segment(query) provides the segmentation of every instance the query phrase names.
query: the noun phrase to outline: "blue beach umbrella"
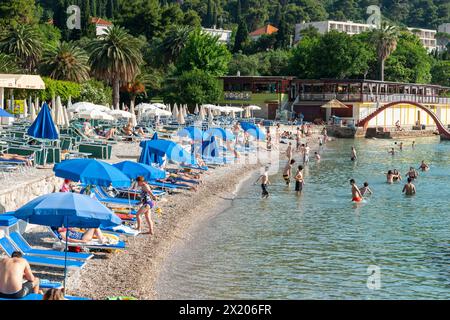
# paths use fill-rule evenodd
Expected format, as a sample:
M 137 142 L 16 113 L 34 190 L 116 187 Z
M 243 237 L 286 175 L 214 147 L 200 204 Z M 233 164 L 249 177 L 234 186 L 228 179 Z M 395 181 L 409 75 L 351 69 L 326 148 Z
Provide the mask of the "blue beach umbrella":
M 79 181 L 87 185 L 105 186 L 124 187 L 128 187 L 132 184 L 129 178 L 117 168 L 105 162 L 93 159 L 74 159 L 72 160 L 66 160 L 56 165 L 53 169 L 57 177 L 68 179 L 75 181 Z
M 261 140 L 265 140 L 266 136 L 265 134 L 259 127 L 252 123 L 246 122 L 240 122 L 240 124 L 243 130 L 256 138 L 256 139 Z
M 0 108 L 0 118 L 3 117 L 14 117 L 13 115 L 5 111 L 4 109 Z
M 179 131 L 177 134 L 180 137 L 187 137 L 194 141 L 202 141 L 203 139 L 203 131 L 196 127 L 190 126 L 191 127 L 187 127 Z
M 204 141 L 202 145 L 202 156 L 205 158 L 214 158 L 219 157 L 219 146 L 214 136 L 212 136 L 209 141 Z
M 112 165 L 117 168 L 131 179 L 135 179 L 140 176 L 144 177 L 147 180 L 152 180 L 163 179 L 167 176 L 165 171 L 146 164 L 129 161 L 125 161 Z
M 156 155 L 162 157 L 166 156 L 168 160 L 171 160 L 176 162 L 185 163 L 196 164 L 195 158 L 194 160 L 191 155 L 178 144 L 172 141 L 161 139 L 157 140 L 145 141 L 145 152 Z
M 53 121 L 48 105 L 45 102 L 33 124 L 29 127 L 27 132 L 29 136 L 40 139 L 44 139 L 55 140 L 59 138 L 58 132 Z
M 13 215 L 15 217 L 33 224 L 55 227 L 65 227 L 94 228 L 116 226 L 121 224 L 122 220 L 111 211 L 98 201 L 87 196 L 75 193 L 53 193 L 38 197 L 18 209 Z M 65 257 L 64 286 L 65 288 L 67 269 L 67 256 L 68 240 L 66 236 Z
M 214 137 L 219 138 L 225 141 L 235 140 L 235 135 L 228 130 L 221 128 L 211 128 L 204 133 L 204 140 L 208 140 L 209 138 Z
M 113 212 L 98 201 L 89 197 L 89 196 L 76 193 L 53 193 L 41 196 L 31 201 L 15 211 L 14 216 L 19 219 L 24 220 L 33 224 L 55 227 L 67 227 L 92 228 L 116 226 L 122 223 L 121 219 L 114 214 Z
M 155 132 L 152 138 L 152 140 L 147 140 L 141 141 L 140 146 L 142 150 L 139 161 L 137 162 L 149 165 L 153 164 L 157 164 L 160 166 L 164 163 L 163 156 L 161 154 L 153 152 L 148 148 L 147 147 L 148 142 L 153 141 L 159 140 L 158 136 L 159 135 Z

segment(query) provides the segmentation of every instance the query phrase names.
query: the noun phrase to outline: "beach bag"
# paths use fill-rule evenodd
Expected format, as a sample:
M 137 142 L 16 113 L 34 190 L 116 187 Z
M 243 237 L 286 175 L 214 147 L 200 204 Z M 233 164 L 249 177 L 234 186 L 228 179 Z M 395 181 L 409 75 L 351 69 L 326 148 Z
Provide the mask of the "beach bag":
M 83 252 L 82 248 L 78 246 L 68 246 L 68 251 L 71 252 L 78 253 Z

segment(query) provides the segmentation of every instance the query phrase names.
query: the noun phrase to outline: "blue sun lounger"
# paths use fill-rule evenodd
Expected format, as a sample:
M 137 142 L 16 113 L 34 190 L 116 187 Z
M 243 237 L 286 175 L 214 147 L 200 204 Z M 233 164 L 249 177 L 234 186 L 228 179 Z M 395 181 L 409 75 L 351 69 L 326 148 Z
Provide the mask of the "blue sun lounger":
M 126 246 L 124 241 L 120 240 L 117 244 L 103 244 L 81 243 L 71 243 L 69 240 L 68 245 L 70 246 L 74 246 L 88 248 L 92 249 L 109 250 L 121 250 L 125 249 Z M 66 242 L 62 239 L 57 231 L 58 230 L 54 230 L 50 227 L 48 227 L 49 232 L 58 240 L 60 244 L 65 245 Z
M 11 301 L 15 300 L 20 301 L 39 301 L 43 300 L 43 295 L 39 294 L 36 294 L 32 293 L 20 299 L 12 299 L 0 298 L 0 301 L 4 301 L 6 300 Z M 92 299 L 82 297 L 70 296 L 65 296 L 66 299 L 71 300 L 90 300 Z
M 140 201 L 136 200 L 117 198 L 110 197 L 103 189 L 96 187 L 92 190 L 97 197 L 100 202 L 102 202 L 120 205 L 137 206 L 140 204 Z
M 65 259 L 66 254 L 64 252 L 52 250 L 44 250 L 32 248 L 26 240 L 22 236 L 22 235 L 17 232 L 12 232 L 9 236 L 12 241 L 14 246 L 18 248 L 21 252 L 27 255 L 61 259 Z M 67 252 L 67 259 L 71 260 L 75 260 L 86 261 L 92 258 L 93 256 L 92 254 L 80 253 Z
M 85 262 L 69 260 L 67 260 L 65 264 L 65 260 L 48 258 L 44 257 L 32 256 L 25 254 L 24 253 L 23 258 L 31 265 L 58 268 L 65 268 L 65 266 L 69 269 L 81 269 L 85 266 Z M 9 239 L 6 237 L 0 238 L 0 246 L 6 254 L 10 257 L 16 249 Z
M 174 190 L 175 189 L 190 189 L 190 187 L 186 185 L 179 184 L 175 184 L 162 182 L 153 181 L 149 181 L 148 184 L 151 186 Z

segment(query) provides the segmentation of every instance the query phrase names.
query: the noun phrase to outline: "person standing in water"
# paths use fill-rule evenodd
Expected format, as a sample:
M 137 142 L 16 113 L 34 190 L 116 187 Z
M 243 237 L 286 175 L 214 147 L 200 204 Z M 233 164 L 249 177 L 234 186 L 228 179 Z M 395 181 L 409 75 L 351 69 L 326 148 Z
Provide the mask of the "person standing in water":
M 410 167 L 410 169 L 408 173 L 405 175 L 412 180 L 417 179 L 418 175 L 418 172 L 412 167 Z
M 295 190 L 297 193 L 298 196 L 300 194 L 302 190 L 304 185 L 303 170 L 303 166 L 300 165 L 294 178 L 295 178 L 296 183 L 295 186 Z
M 413 141 L 412 144 L 412 149 L 416 148 L 415 147 L 415 141 Z
M 292 144 L 290 141 L 286 150 L 286 155 L 289 161 L 293 158 L 293 153 Z
M 356 150 L 354 146 L 352 146 L 351 153 L 351 161 L 356 161 L 357 159 L 357 155 Z
M 303 164 L 307 164 L 309 162 L 309 158 L 310 148 L 308 145 L 308 143 L 306 143 L 304 149 L 303 160 Z
M 362 188 L 360 188 L 360 192 L 362 196 L 365 196 L 366 194 L 367 193 L 371 195 L 373 194 L 373 193 L 369 187 L 369 186 L 368 182 L 364 182 L 364 184 Z
M 403 142 L 400 142 L 399 147 L 400 151 L 404 150 L 403 149 Z
M 293 163 L 294 165 L 295 161 L 296 160 L 292 159 L 286 165 L 283 171 L 283 178 L 285 181 L 287 186 L 291 185 L 290 184 L 290 179 Z
M 260 176 L 254 184 L 254 185 L 261 181 L 262 195 L 263 200 L 265 197 L 266 199 L 269 197 L 269 193 L 267 189 L 267 186 L 272 183 L 270 183 L 268 175 L 268 167 L 266 167 L 264 173 L 261 175 Z
M 424 161 L 423 159 L 418 169 L 420 169 L 422 172 L 430 170 L 429 169 L 429 167 Z
M 415 186 L 412 182 L 412 179 L 410 178 L 408 178 L 408 181 L 406 185 L 405 183 L 404 189 L 403 187 L 402 193 L 405 193 L 407 195 L 414 195 L 416 194 L 416 190 Z
M 360 191 L 356 184 L 356 181 L 353 179 L 351 179 L 350 182 L 351 185 L 352 199 L 353 202 L 360 202 L 363 200 L 363 196 Z
M 395 155 L 395 149 L 392 147 L 390 151 L 387 152 L 390 153 L 388 154 Z

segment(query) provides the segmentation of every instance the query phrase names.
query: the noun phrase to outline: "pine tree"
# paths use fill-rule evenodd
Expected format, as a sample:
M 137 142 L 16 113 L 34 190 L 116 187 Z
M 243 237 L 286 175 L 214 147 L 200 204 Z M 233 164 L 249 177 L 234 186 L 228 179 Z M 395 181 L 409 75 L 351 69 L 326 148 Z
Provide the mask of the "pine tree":
M 113 19 L 114 17 L 114 1 L 112 0 L 107 0 L 106 9 L 106 15 L 109 19 Z
M 236 22 L 239 22 L 240 18 L 241 18 L 242 12 L 241 0 L 238 0 L 237 3 L 237 7 L 235 19 Z
M 248 30 L 247 25 L 245 21 L 245 19 L 241 18 L 239 22 L 238 28 L 236 33 L 234 47 L 232 51 L 237 52 L 243 49 L 246 42 L 247 42 L 248 38 Z
M 274 18 L 273 23 L 274 21 L 275 26 L 279 27 L 280 26 L 281 16 L 282 16 L 281 9 L 282 11 L 281 5 L 282 4 L 278 3 Z
M 91 0 L 91 14 L 93 17 L 97 17 L 97 1 L 95 0 Z
M 205 26 L 210 28 L 213 22 L 213 16 L 212 9 L 213 11 L 212 4 L 212 0 L 208 0 L 207 8 L 207 12 L 205 20 Z
M 287 24 L 284 16 L 282 16 L 282 17 L 279 24 L 279 30 L 277 31 L 276 38 L 275 47 L 278 48 L 285 48 L 289 45 L 290 41 L 290 37 L 288 28 L 288 24 Z
M 218 23 L 218 9 L 216 4 L 214 4 L 213 7 L 213 25 L 217 27 Z

